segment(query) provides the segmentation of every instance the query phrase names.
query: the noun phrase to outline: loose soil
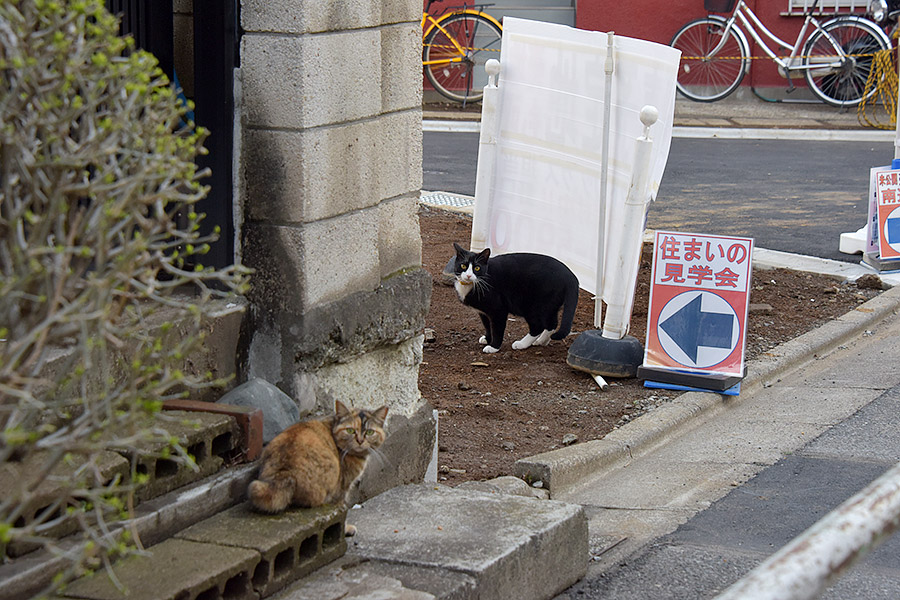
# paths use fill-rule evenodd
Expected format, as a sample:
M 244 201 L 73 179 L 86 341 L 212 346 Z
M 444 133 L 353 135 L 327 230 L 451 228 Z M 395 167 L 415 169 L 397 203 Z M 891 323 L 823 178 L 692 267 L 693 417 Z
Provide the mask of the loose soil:
M 510 343 L 528 332 L 524 320 L 511 316 L 500 353 L 483 354 L 478 339 L 484 333 L 477 313 L 459 301 L 454 290 L 440 274 L 453 253 L 453 241 L 467 247 L 471 231 L 471 217 L 424 206 L 419 211 L 424 266 L 433 276 L 432 302 L 426 320 L 426 341 L 419 379 L 420 393 L 439 412 L 439 479 L 448 485 L 512 474 L 515 460 L 569 444 L 597 439 L 643 413 L 673 399 L 679 392 L 645 388 L 638 379 L 608 379 L 611 389 L 602 392 L 591 377 L 566 365 L 567 352 L 577 333 L 593 328 L 594 301 L 582 289 L 571 336 L 546 346 L 513 351 Z M 880 279 L 867 276 L 856 283 L 841 283 L 831 278 L 782 269 L 754 270 L 750 303 L 757 306 L 749 313 L 745 355 L 747 361 L 848 311 L 881 292 Z M 644 341 L 648 307 L 651 248 L 645 244 L 636 291 L 630 334 Z

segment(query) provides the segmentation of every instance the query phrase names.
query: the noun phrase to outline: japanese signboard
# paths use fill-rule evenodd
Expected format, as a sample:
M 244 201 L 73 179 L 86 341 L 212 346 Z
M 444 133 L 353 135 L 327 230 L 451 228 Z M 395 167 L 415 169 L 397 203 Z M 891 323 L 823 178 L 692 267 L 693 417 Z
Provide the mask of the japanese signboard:
M 644 363 L 644 367 L 743 377 L 744 351 L 750 285 L 753 239 L 656 231 Z
M 877 237 L 879 251 L 881 258 L 900 258 L 900 170 L 887 170 L 876 173 L 876 183 L 878 206 L 878 226 Z

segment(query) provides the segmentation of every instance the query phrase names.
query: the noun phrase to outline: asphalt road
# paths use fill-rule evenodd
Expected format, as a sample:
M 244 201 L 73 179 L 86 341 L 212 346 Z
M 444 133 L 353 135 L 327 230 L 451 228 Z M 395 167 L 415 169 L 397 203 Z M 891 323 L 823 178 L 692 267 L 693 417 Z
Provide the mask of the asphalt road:
M 839 253 L 839 234 L 859 229 L 865 223 L 869 168 L 890 163 L 894 146 L 887 142 L 703 139 L 675 138 L 672 142 L 669 158 L 657 200 L 648 213 L 648 228 L 697 233 L 753 237 L 757 247 L 858 263 L 860 257 Z M 423 189 L 474 195 L 478 133 L 424 132 Z

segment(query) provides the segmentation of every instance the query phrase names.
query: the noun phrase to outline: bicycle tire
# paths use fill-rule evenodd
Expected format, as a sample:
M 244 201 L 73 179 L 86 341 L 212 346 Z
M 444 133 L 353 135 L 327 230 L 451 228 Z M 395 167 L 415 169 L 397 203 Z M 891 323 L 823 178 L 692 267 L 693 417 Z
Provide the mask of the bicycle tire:
M 487 83 L 487 76 L 483 66 L 489 58 L 499 58 L 499 54 L 502 32 L 492 21 L 478 13 L 454 13 L 438 21 L 438 25 L 429 32 L 424 42 L 423 59 L 425 74 L 435 90 L 448 99 L 463 103 L 480 101 L 483 96 L 483 88 Z M 462 56 L 448 36 L 452 36 L 458 45 L 466 51 Z M 434 64 L 426 64 L 432 61 L 447 61 Z M 457 62 L 448 62 L 452 59 L 462 59 Z
M 845 52 L 853 56 L 837 69 L 806 69 L 804 73 L 809 89 L 819 98 L 826 103 L 838 107 L 854 107 L 877 92 L 877 86 L 872 86 L 866 94 L 866 84 L 874 63 L 874 52 L 889 48 L 890 44 L 885 35 L 873 24 L 861 18 L 838 18 L 824 24 L 823 29 L 839 43 Z M 804 57 L 803 62 L 805 66 L 814 65 L 818 62 L 833 61 L 837 58 L 832 45 L 822 32 L 816 31 L 811 35 L 804 48 Z
M 749 52 L 746 44 L 734 26 L 728 31 L 728 38 L 716 56 L 709 56 L 710 51 L 717 46 L 725 30 L 725 20 L 717 17 L 708 17 L 690 22 L 683 26 L 671 40 L 670 46 L 682 51 L 676 82 L 677 89 L 684 96 L 696 102 L 713 102 L 724 98 L 736 90 L 741 83 L 747 69 Z

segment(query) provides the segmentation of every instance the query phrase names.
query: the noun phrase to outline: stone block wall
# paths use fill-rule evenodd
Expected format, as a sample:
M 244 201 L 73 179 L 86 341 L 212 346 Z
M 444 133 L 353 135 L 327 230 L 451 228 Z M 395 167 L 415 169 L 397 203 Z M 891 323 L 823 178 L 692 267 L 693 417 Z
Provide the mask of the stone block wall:
M 242 217 L 242 262 L 255 270 L 242 342 L 241 377 L 262 377 L 296 398 L 312 386 L 322 413 L 332 410 L 331 396 L 359 407 L 390 406 L 389 433 L 395 440 L 386 464 L 420 464 L 423 475 L 432 447 L 421 447 L 423 431 L 434 428 L 430 410 L 416 389 L 424 320 L 430 298 L 431 278 L 421 267 L 421 242 L 415 208 L 421 184 L 421 3 L 408 0 L 242 0 L 239 192 Z M 366 496 L 401 482 L 382 472 L 377 482 L 364 482 Z M 414 476 L 387 469 L 406 481 Z

